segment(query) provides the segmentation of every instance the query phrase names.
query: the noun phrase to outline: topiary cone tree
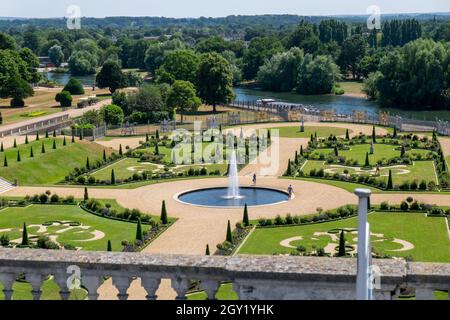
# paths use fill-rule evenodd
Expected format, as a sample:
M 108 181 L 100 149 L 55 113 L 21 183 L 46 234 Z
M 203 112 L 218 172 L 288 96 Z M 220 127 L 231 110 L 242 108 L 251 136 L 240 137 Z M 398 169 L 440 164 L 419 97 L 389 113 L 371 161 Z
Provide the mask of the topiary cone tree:
M 30 158 L 33 158 L 34 157 L 33 146 L 31 146 L 30 151 Z
M 0 147 L 0 152 L 4 152 L 4 146 L 2 141 Z
M 21 162 L 21 158 L 20 151 L 19 149 L 17 152 L 17 162 Z
M 40 137 L 39 136 L 39 132 L 36 132 L 36 139 L 34 140 L 39 141 Z
M 75 143 L 75 137 L 73 131 L 72 133 L 72 137 L 71 142 L 74 143 Z
M 157 141 L 155 144 L 155 155 L 159 155 L 159 146 Z
M 300 154 L 303 158 L 303 152 L 304 154 L 303 149 L 303 145 L 301 145 L 300 150 Z
M 393 188 L 393 183 L 392 172 L 393 171 L 389 170 L 389 173 L 387 185 L 387 190 L 392 190 Z
M 26 135 L 25 142 L 25 144 L 29 144 L 28 135 Z
M 349 130 L 347 129 L 346 128 L 346 133 L 345 138 L 346 140 L 350 140 L 349 134 Z
M 233 237 L 232 233 L 231 228 L 230 220 L 228 220 L 226 235 L 226 241 L 232 243 L 233 243 Z
M 23 224 L 22 236 L 22 240 L 21 245 L 24 246 L 28 246 L 29 244 L 29 242 L 27 230 L 26 223 Z
M 45 151 L 45 147 L 44 142 L 42 142 L 41 153 L 43 153 L 44 155 Z
M 56 141 L 57 140 L 53 139 L 53 143 L 52 148 L 55 149 L 56 149 Z
M 46 130 L 45 137 L 45 138 L 49 138 L 48 130 Z
M 90 200 L 89 199 L 88 190 L 86 186 L 84 189 L 84 201 Z
M 402 144 L 400 157 L 402 157 L 402 159 L 405 155 L 405 146 L 403 145 Z
M 210 255 L 210 251 L 209 244 L 207 244 L 206 247 L 205 255 L 209 256 Z
M 16 139 L 14 139 L 13 146 L 13 148 L 17 148 L 17 144 Z
M 243 220 L 243 224 L 246 228 L 247 227 L 250 225 L 248 213 L 248 208 L 246 203 L 244 207 Z
M 289 176 L 293 175 L 292 174 L 291 162 L 289 158 L 288 161 L 288 166 L 286 171 L 286 175 Z
M 345 237 L 343 229 L 340 234 L 339 245 L 338 253 L 338 257 L 344 257 L 346 254 L 345 241 Z
M 105 163 L 107 159 L 106 156 L 106 152 L 104 148 L 103 153 L 103 161 L 105 161 Z
M 335 156 L 338 157 L 339 156 L 339 152 L 337 146 L 335 146 L 334 149 Z
M 365 167 L 370 167 L 369 154 L 370 153 L 366 152 L 365 165 Z
M 138 240 L 142 242 L 143 242 L 143 234 L 142 230 L 141 221 L 142 220 L 138 219 L 136 233 L 136 240 Z
M 397 136 L 397 130 L 396 126 L 394 126 L 393 135 L 394 138 L 398 137 Z
M 111 240 L 108 240 L 107 245 L 107 251 L 110 252 L 112 251 L 112 247 Z
M 8 163 L 6 154 L 5 153 L 4 160 L 4 165 L 2 166 L 7 167 L 8 167 Z
M 66 137 L 64 134 L 63 142 L 63 146 L 66 146 Z
M 89 172 L 90 170 L 90 164 L 89 157 L 87 157 L 86 160 L 86 168 Z
M 113 184 L 113 186 L 116 182 L 114 169 L 112 169 L 111 172 L 111 184 Z
M 122 156 L 123 155 L 122 146 L 120 143 L 119 148 L 119 155 Z
M 168 219 L 166 205 L 165 201 L 164 199 L 162 203 L 161 214 L 160 219 L 162 224 L 164 225 L 168 224 Z

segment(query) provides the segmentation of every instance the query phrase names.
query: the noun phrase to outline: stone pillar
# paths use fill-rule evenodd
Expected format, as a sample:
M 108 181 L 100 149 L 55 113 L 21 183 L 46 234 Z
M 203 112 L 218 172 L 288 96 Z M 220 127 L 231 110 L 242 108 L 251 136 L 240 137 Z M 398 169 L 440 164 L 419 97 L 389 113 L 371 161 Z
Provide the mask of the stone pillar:
M 128 289 L 133 278 L 128 276 L 113 276 L 112 278 L 112 282 L 119 292 L 116 296 L 121 300 L 127 300 L 128 296 L 129 296 L 127 292 Z
M 88 276 L 83 276 L 82 279 L 83 285 L 87 288 L 88 292 L 88 299 L 91 300 L 97 300 L 99 295 L 97 291 L 98 289 L 101 284 L 100 280 L 100 276 L 96 275 L 86 275 Z
M 189 282 L 190 281 L 185 278 L 181 278 L 177 276 L 178 277 L 172 277 L 171 280 L 171 285 L 177 294 L 176 300 L 186 300 L 186 294 L 189 288 Z
M 146 298 L 148 300 L 157 300 L 158 296 L 157 297 L 156 292 L 160 286 L 161 280 L 160 278 L 147 277 L 147 276 L 141 278 L 141 283 L 142 287 L 146 290 L 147 293 Z
M 63 273 L 58 273 L 54 274 L 54 279 L 55 281 L 58 285 L 60 289 L 60 291 L 59 292 L 62 300 L 68 300 L 71 292 L 67 286 L 67 281 L 68 277 L 67 274 Z
M 31 291 L 33 298 L 33 300 L 39 300 L 41 293 L 42 293 L 41 288 L 42 283 L 44 278 L 42 274 L 30 273 L 32 274 L 26 274 L 26 281 L 30 283 L 32 287 L 32 291 Z
M 218 290 L 219 284 L 219 282 L 215 280 L 202 280 L 201 282 L 201 286 L 205 291 L 207 294 L 207 299 L 210 300 L 214 300 L 216 299 L 215 296 Z
M 2 283 L 4 287 L 3 292 L 5 296 L 5 300 L 10 300 L 12 299 L 13 291 L 12 287 L 17 277 L 16 274 L 12 273 L 4 272 L 0 272 L 0 283 Z

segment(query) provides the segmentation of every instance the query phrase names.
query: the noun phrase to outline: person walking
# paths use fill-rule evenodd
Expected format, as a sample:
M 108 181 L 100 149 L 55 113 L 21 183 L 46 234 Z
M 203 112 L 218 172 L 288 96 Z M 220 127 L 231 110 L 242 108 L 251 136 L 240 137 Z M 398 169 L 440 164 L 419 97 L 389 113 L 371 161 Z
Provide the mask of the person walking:
M 256 173 L 254 173 L 252 179 L 253 185 L 256 185 L 256 180 L 257 178 Z
M 287 191 L 288 191 L 289 199 L 291 199 L 293 194 L 293 188 L 291 184 L 290 184 Z

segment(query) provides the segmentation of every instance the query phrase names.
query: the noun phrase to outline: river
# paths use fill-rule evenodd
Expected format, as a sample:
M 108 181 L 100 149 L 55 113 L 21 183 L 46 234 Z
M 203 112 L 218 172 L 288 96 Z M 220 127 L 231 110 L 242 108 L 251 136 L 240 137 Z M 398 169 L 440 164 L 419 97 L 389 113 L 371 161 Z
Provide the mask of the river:
M 240 87 L 235 87 L 236 100 L 247 102 L 254 102 L 259 99 L 265 99 L 270 98 L 280 102 L 286 102 L 310 105 L 320 109 L 335 109 L 338 114 L 351 114 L 353 110 L 367 111 L 369 115 L 376 115 L 380 110 L 387 111 L 393 115 L 399 115 L 408 118 L 412 118 L 422 120 L 436 120 L 436 118 L 442 120 L 450 121 L 450 111 L 411 111 L 402 109 L 386 108 L 381 109 L 377 103 L 366 99 L 342 95 L 319 95 L 307 96 L 289 92 L 287 93 L 272 92 Z

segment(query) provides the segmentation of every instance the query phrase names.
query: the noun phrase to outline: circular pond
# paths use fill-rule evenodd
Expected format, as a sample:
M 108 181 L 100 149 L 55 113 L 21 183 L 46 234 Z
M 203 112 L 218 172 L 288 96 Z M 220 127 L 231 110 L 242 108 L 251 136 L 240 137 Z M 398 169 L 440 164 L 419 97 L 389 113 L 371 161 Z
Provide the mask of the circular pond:
M 242 207 L 246 204 L 249 206 L 257 206 L 270 205 L 288 201 L 289 197 L 287 193 L 282 191 L 268 188 L 244 187 L 239 188 L 239 198 L 231 198 L 227 197 L 227 187 L 219 187 L 217 188 L 212 188 L 189 191 L 180 194 L 175 198 L 180 202 L 199 206 L 212 207 L 221 207 L 225 208 L 234 207 Z

